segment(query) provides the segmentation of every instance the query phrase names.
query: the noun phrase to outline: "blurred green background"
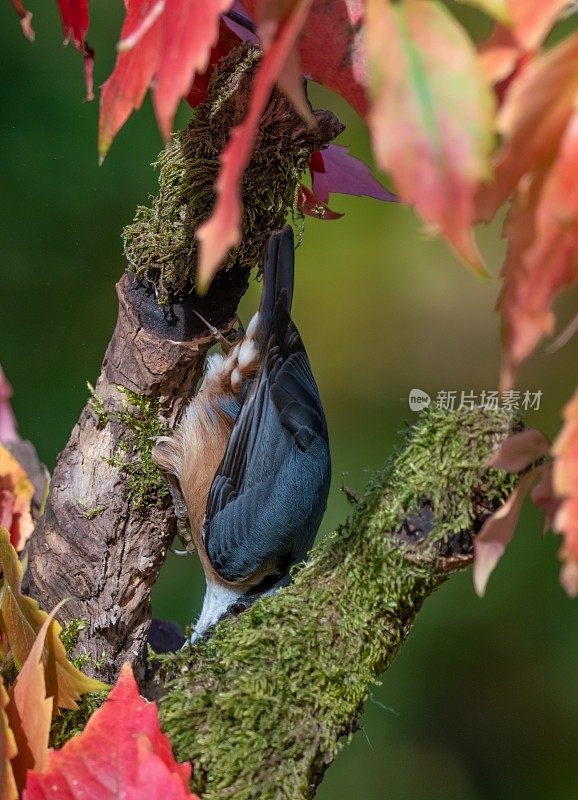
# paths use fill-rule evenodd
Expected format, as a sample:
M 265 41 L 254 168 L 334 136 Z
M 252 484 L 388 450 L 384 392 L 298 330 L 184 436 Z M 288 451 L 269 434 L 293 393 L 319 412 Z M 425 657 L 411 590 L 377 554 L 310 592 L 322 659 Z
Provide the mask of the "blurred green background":
M 573 755 L 578 739 L 578 697 L 575 680 L 578 664 L 578 602 L 567 599 L 558 584 L 557 536 L 542 536 L 539 515 L 527 508 L 514 541 L 492 579 L 484 601 L 474 596 L 470 572 L 456 576 L 426 603 L 407 644 L 381 684 L 373 689 L 359 732 L 327 774 L 318 796 L 323 800 L 351 797 L 462 800 L 553 797 L 562 800 L 578 797 L 578 777 Z M 81 58 L 71 49 L 63 50 L 55 3 L 30 2 L 38 40 L 32 46 L 23 38 L 9 2 L 0 4 L 2 139 L 0 150 L 1 200 L 0 360 L 15 389 L 14 405 L 22 434 L 35 442 L 44 461 L 52 468 L 87 397 L 86 380 L 95 381 L 116 316 L 115 282 L 124 268 L 120 231 L 155 188 L 156 178 L 149 166 L 162 146 L 148 99 L 121 132 L 101 169 L 96 154 L 97 103 L 85 103 Z M 497 224 L 478 235 L 494 279 L 482 282 L 457 263 L 444 244 L 425 238 L 411 210 L 370 200 L 335 196 L 331 205 L 346 215 L 337 222 L 306 220 L 303 246 L 299 249 L 295 316 L 307 345 L 330 422 L 335 484 L 321 533 L 331 530 L 349 511 L 339 487 L 344 473 L 346 483 L 359 491 L 392 449 L 398 431 L 414 419 L 406 399 L 415 386 L 435 396 L 438 391 L 496 389 L 499 360 L 499 321 L 494 311 L 503 246 Z M 577 387 L 578 341 L 552 356 L 539 352 L 521 372 L 519 387 L 543 391 L 541 408 L 528 419 L 553 437 L 559 428 L 561 407 Z M 155 614 L 188 624 L 199 609 L 203 581 L 196 562 L 172 556 L 165 568 L 155 594 Z M 121 3 L 94 2 L 90 41 L 97 53 L 96 86 L 109 75 L 122 15 Z M 348 125 L 341 139 L 359 157 L 370 158 L 365 128 L 339 100 L 313 88 L 313 102 L 336 110 Z M 574 290 L 557 304 L 561 325 L 572 317 L 578 295 Z M 477 38 L 487 31 L 487 22 L 475 12 L 459 11 Z M 245 320 L 255 307 L 259 287 L 253 287 L 242 306 Z

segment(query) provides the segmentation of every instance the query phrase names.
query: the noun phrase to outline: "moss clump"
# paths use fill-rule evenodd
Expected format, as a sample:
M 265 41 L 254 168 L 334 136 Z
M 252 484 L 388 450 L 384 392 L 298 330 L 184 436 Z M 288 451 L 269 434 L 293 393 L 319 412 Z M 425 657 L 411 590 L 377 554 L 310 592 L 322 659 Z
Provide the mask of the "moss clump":
M 110 417 L 109 413 L 105 410 L 103 400 L 97 393 L 95 389 L 90 382 L 87 382 L 87 387 L 91 396 L 88 401 L 88 404 L 96 416 L 97 418 L 97 423 L 99 428 L 104 428 L 108 422 Z
M 155 284 L 160 300 L 189 291 L 193 288 L 197 253 L 196 229 L 209 217 L 215 202 L 215 183 L 220 165 L 220 155 L 227 144 L 232 129 L 242 121 L 246 113 L 253 77 L 261 56 L 259 48 L 245 45 L 230 52 L 219 64 L 210 80 L 208 100 L 194 109 L 191 122 L 184 131 L 174 137 L 155 164 L 159 171 L 159 190 L 150 207 L 139 206 L 134 221 L 124 229 L 124 248 L 130 270 Z M 241 245 L 229 254 L 224 267 L 248 270 L 260 264 L 264 246 L 271 232 L 282 227 L 289 214 L 298 214 L 296 201 L 300 179 L 313 151 L 326 146 L 343 128 L 333 115 L 325 114 L 315 131 L 307 127 L 280 93 L 275 91 L 259 126 L 252 156 L 242 181 L 241 192 L 244 208 Z
M 446 413 L 431 407 L 406 433 L 404 444 L 375 478 L 349 520 L 314 548 L 305 566 L 297 572 L 293 585 L 259 602 L 237 619 L 220 622 L 211 638 L 196 647 L 165 658 L 163 668 L 175 674 L 161 705 L 161 718 L 179 757 L 193 760 L 195 785 L 205 800 L 297 800 L 308 796 L 355 726 L 370 687 L 393 660 L 425 598 L 441 585 L 449 573 L 441 551 L 448 539 L 476 525 L 479 489 L 499 503 L 512 490 L 513 477 L 483 466 L 492 450 L 511 431 L 512 419 L 503 412 L 479 409 Z M 398 533 L 405 519 L 426 502 L 433 511 L 433 526 L 424 540 L 409 544 Z
M 155 505 L 159 499 L 168 497 L 169 493 L 168 487 L 152 458 L 151 451 L 156 437 L 168 433 L 160 418 L 158 398 L 135 393 L 125 387 L 118 385 L 117 389 L 123 396 L 123 408 L 114 412 L 114 416 L 126 429 L 129 435 L 118 444 L 119 452 L 109 462 L 127 475 L 128 498 L 136 509 L 145 509 Z
M 75 618 L 66 623 L 63 627 L 60 636 L 62 642 L 68 655 L 72 653 L 77 645 L 80 633 L 88 627 L 87 619 L 81 618 Z
M 78 709 L 74 710 L 64 709 L 53 721 L 51 727 L 49 745 L 54 748 L 60 748 L 70 739 L 83 731 L 86 724 L 94 712 L 103 704 L 109 692 L 103 691 L 101 692 L 83 694 L 78 702 Z

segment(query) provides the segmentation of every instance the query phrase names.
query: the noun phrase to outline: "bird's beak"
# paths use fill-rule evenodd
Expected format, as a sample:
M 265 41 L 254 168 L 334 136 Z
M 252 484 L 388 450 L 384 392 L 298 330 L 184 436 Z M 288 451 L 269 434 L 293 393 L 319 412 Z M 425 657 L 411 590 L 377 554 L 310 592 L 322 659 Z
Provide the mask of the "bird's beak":
M 208 582 L 202 609 L 199 619 L 195 627 L 195 630 L 190 639 L 191 644 L 195 644 L 209 628 L 216 624 L 226 613 L 229 607 L 242 596 L 243 592 L 230 586 L 215 582 Z

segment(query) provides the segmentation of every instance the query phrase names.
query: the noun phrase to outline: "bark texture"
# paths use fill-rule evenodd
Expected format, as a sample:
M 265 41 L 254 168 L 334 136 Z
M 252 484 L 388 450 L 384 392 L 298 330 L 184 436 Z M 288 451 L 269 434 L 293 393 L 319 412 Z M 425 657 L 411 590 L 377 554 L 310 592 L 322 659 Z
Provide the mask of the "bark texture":
M 88 402 L 54 471 L 44 516 L 34 534 L 30 545 L 29 590 L 45 608 L 52 608 L 62 597 L 71 597 L 62 612 L 64 620 L 83 617 L 90 623 L 79 639 L 78 651 L 88 653 L 99 667 L 90 670 L 104 680 L 113 680 L 124 660 L 129 659 L 142 669 L 142 657 L 151 616 L 150 594 L 176 529 L 171 503 L 159 478 L 160 500 L 152 484 L 148 501 L 134 505 L 124 463 L 133 466 L 147 455 L 140 453 L 126 415 L 134 414 L 136 422 L 142 422 L 143 409 L 133 408 L 122 386 L 141 397 L 157 398 L 151 412 L 166 425 L 172 425 L 190 397 L 201 374 L 204 357 L 214 339 L 199 332 L 199 321 L 192 312 L 194 298 L 166 309 L 159 308 L 153 293 L 126 275 L 118 283 L 119 315 L 96 386 L 97 404 Z M 230 319 L 246 280 L 228 298 L 222 297 L 223 318 Z M 142 478 L 136 469 L 135 480 Z

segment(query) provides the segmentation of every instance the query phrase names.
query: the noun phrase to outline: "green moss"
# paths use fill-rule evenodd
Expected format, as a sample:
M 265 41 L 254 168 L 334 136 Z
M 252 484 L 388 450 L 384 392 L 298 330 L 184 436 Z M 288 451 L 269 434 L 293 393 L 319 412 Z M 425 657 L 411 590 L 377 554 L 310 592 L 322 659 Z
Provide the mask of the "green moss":
M 159 404 L 156 398 L 135 393 L 125 387 L 118 385 L 117 389 L 123 396 L 123 407 L 114 413 L 115 418 L 123 425 L 126 431 L 126 436 L 118 445 L 119 452 L 109 462 L 127 475 L 128 498 L 136 509 L 145 509 L 154 505 L 162 498 L 168 497 L 169 493 L 168 487 L 152 458 L 151 452 L 156 437 L 168 433 L 160 419 Z
M 49 743 L 51 747 L 60 748 L 70 739 L 81 732 L 92 715 L 103 703 L 106 699 L 108 693 L 105 691 L 101 692 L 83 694 L 78 702 L 78 709 L 74 710 L 63 710 L 53 721 L 51 727 Z
M 161 705 L 161 718 L 179 757 L 193 760 L 195 789 L 207 800 L 230 798 L 237 800 L 295 800 L 306 797 L 356 725 L 370 687 L 393 660 L 424 600 L 448 577 L 448 567 L 442 554 L 453 537 L 471 531 L 479 517 L 480 489 L 489 502 L 498 505 L 510 492 L 516 478 L 483 466 L 492 450 L 509 432 L 514 421 L 503 412 L 478 409 L 446 413 L 431 407 L 405 434 L 404 444 L 374 479 L 349 520 L 316 547 L 290 587 L 260 601 L 237 619 L 219 623 L 212 637 L 193 649 L 165 658 L 163 668 L 176 674 Z M 399 535 L 405 520 L 427 503 L 433 513 L 433 526 L 424 540 L 408 544 Z
M 91 396 L 88 401 L 88 404 L 97 417 L 97 423 L 99 428 L 104 428 L 109 420 L 109 413 L 105 410 L 102 398 L 97 393 L 95 389 L 90 382 L 87 382 L 87 387 Z
M 142 510 L 155 505 L 159 499 L 168 497 L 169 493 L 168 487 L 153 459 L 151 453 L 155 438 L 168 432 L 160 419 L 158 398 L 136 393 L 121 385 L 116 386 L 124 401 L 121 409 L 105 409 L 104 402 L 91 384 L 86 383 L 91 394 L 88 404 L 97 416 L 98 426 L 103 429 L 112 419 L 118 421 L 125 430 L 124 436 L 118 444 L 118 451 L 108 462 L 127 475 L 128 496 L 134 507 Z M 83 518 L 92 520 L 105 510 L 105 506 L 88 506 L 82 498 L 77 498 Z
M 261 56 L 259 49 L 248 45 L 235 49 L 220 62 L 211 79 L 208 100 L 194 109 L 191 121 L 184 131 L 173 138 L 154 166 L 159 169 L 159 191 L 149 207 L 138 207 L 134 221 L 124 229 L 125 254 L 131 270 L 154 283 L 161 301 L 170 293 L 180 294 L 193 288 L 198 246 L 194 233 L 209 216 L 215 204 L 215 182 L 220 166 L 220 155 L 229 140 L 231 130 L 242 121 L 245 115 L 253 77 Z M 253 153 L 242 181 L 241 194 L 244 207 L 241 245 L 230 253 L 224 265 L 225 269 L 233 267 L 247 271 L 260 264 L 264 246 L 271 232 L 282 227 L 289 215 L 299 215 L 296 202 L 300 178 L 308 163 L 312 151 L 326 145 L 340 130 L 334 129 L 330 132 L 321 125 L 318 130 L 308 129 L 281 95 L 275 90 L 268 110 L 259 126 Z
M 81 510 L 80 512 L 80 516 L 88 520 L 92 520 L 94 519 L 106 510 L 107 506 L 100 505 L 89 507 L 85 501 L 81 499 L 77 499 L 78 504 Z
M 87 628 L 88 624 L 86 619 L 82 618 L 75 618 L 66 623 L 63 627 L 60 638 L 68 655 L 70 655 L 74 650 L 77 644 L 81 632 Z

